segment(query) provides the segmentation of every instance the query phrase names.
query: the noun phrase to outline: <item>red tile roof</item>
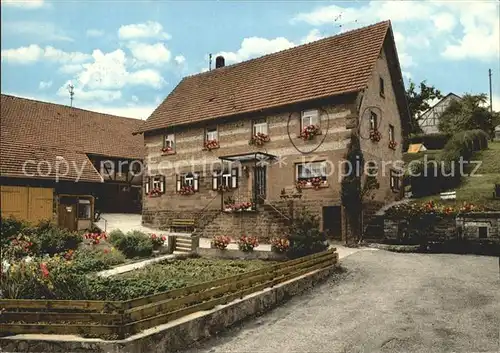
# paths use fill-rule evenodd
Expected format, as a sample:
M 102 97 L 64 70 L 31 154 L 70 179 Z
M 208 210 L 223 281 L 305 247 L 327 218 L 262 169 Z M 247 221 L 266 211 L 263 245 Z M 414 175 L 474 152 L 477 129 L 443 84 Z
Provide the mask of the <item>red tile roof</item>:
M 256 111 L 310 100 L 359 91 L 365 88 L 391 25 L 389 20 L 355 30 L 237 64 L 224 67 L 200 74 L 184 78 L 163 102 L 157 108 L 137 132 L 142 132 L 211 119 Z
M 120 158 L 143 159 L 145 150 L 142 136 L 133 136 L 132 133 L 142 124 L 143 120 L 114 116 L 61 105 L 16 97 L 1 94 L 1 152 L 0 171 L 2 176 L 23 177 L 22 165 L 25 160 L 29 159 L 37 161 L 46 160 L 54 167 L 57 155 L 63 157 L 71 164 L 76 163 L 80 168 L 86 160 L 89 165 L 84 167 L 83 180 L 88 181 L 101 181 L 101 177 L 87 158 L 87 154 L 94 154 Z M 73 179 L 77 176 L 70 173 L 67 178 Z M 49 174 L 47 178 L 52 178 L 53 174 Z

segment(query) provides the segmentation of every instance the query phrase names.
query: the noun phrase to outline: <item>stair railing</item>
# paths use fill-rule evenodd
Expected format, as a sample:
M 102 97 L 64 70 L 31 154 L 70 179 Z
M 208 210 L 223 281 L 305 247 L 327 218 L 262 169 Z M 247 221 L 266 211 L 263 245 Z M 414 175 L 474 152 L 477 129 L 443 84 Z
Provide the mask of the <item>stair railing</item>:
M 265 199 L 260 195 L 257 196 L 262 199 L 264 204 L 271 207 L 271 208 L 283 218 L 288 221 L 290 221 L 290 217 L 289 217 L 285 215 L 277 208 L 271 203 Z

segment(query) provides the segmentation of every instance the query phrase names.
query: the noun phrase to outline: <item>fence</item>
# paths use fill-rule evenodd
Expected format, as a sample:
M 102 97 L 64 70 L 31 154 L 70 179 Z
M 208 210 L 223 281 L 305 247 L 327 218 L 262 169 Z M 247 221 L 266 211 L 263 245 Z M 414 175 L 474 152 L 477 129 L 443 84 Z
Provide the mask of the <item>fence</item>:
M 315 270 L 330 268 L 337 265 L 338 255 L 333 248 L 326 251 L 241 274 L 195 285 L 125 301 L 38 300 L 0 300 L 0 306 L 3 311 L 0 316 L 0 331 L 4 334 L 25 334 L 29 333 L 48 334 L 73 334 L 88 337 L 99 337 L 105 339 L 120 339 L 149 328 L 163 324 L 195 312 L 207 310 L 264 289 L 295 278 Z

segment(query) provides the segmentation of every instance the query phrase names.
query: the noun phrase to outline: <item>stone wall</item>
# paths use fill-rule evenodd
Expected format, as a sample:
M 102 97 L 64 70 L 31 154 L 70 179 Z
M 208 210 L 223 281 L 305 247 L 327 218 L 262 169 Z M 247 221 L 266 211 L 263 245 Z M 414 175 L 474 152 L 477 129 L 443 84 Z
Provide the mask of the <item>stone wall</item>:
M 480 213 L 473 213 L 462 215 L 457 217 L 456 224 L 460 230 L 461 238 L 469 240 L 488 241 L 500 243 L 500 212 L 482 212 Z M 480 238 L 480 227 L 486 227 L 487 231 L 486 234 L 486 238 Z

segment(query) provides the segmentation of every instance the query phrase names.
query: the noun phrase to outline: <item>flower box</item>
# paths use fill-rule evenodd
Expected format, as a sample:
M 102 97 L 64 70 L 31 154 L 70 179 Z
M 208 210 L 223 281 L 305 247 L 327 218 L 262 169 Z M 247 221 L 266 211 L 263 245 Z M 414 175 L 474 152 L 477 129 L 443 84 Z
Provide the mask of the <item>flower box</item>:
M 314 136 L 321 134 L 319 126 L 315 125 L 308 125 L 302 129 L 300 136 L 304 141 L 311 140 L 315 137 Z
M 230 190 L 229 186 L 225 185 L 220 185 L 217 187 L 217 191 L 222 192 L 226 192 L 230 191 Z
M 162 193 L 160 189 L 156 188 L 152 189 L 147 195 L 151 198 L 156 197 L 160 197 Z
M 165 147 L 161 149 L 162 153 L 162 155 L 167 155 L 174 154 L 175 152 L 172 147 Z
M 242 203 L 226 204 L 224 206 L 224 212 L 245 212 L 254 211 L 253 204 L 250 202 L 246 202 Z
M 296 187 L 298 190 L 310 188 L 315 189 L 323 188 L 328 187 L 328 183 L 327 180 L 323 180 L 322 178 L 317 177 L 315 178 L 297 180 Z
M 262 133 L 257 133 L 250 139 L 249 144 L 252 145 L 261 146 L 270 141 L 270 139 L 269 135 Z
M 184 186 L 177 192 L 181 195 L 190 195 L 195 193 L 194 187 L 192 186 Z
M 397 146 L 398 145 L 396 141 L 389 141 L 389 148 L 395 150 Z
M 381 133 L 377 130 L 373 130 L 373 128 L 370 132 L 370 133 L 369 137 L 372 142 L 379 142 L 381 139 L 382 138 Z
M 204 147 L 205 149 L 210 151 L 211 150 L 216 149 L 220 147 L 218 140 L 208 140 L 204 142 Z

